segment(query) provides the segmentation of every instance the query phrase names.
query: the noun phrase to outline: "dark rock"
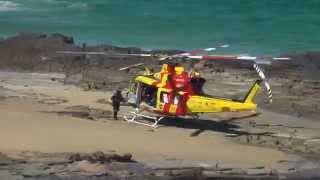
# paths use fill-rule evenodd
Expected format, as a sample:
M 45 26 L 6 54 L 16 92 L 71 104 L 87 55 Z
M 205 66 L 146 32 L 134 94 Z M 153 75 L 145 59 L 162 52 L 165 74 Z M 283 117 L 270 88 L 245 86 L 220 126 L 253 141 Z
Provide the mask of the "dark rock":
M 74 153 L 76 154 L 71 154 L 68 159 L 73 162 L 77 161 L 81 161 L 82 159 L 80 154 L 78 153 Z
M 132 160 L 132 154 L 128 153 L 121 156 L 116 154 L 114 154 L 110 155 L 106 158 L 112 161 L 121 162 L 134 162 L 134 160 Z
M 17 37 L 24 38 L 28 38 L 26 39 L 30 38 L 39 39 L 43 39 L 47 37 L 47 35 L 45 34 L 40 33 L 26 32 L 20 32 Z
M 166 175 L 169 176 L 181 179 L 201 179 L 203 177 L 202 174 L 202 168 L 191 168 L 193 169 L 177 170 L 172 170 L 168 171 Z
M 74 40 L 73 37 L 66 36 L 58 33 L 55 33 L 50 37 L 59 38 L 65 43 L 68 44 L 74 44 Z
M 19 70 L 25 70 L 32 71 L 36 70 L 49 71 L 54 71 L 56 72 L 65 66 L 65 64 L 61 64 L 61 58 L 57 57 L 56 51 L 61 50 L 68 50 L 77 49 L 77 46 L 72 43 L 71 40 L 72 38 L 61 35 L 55 35 L 49 36 L 45 34 L 37 33 L 21 33 L 16 36 L 8 38 L 0 42 L 0 68 L 4 69 Z
M 121 156 L 122 155 L 114 154 L 105 154 L 104 152 L 98 151 L 97 152 L 91 153 L 90 154 L 86 153 L 81 154 L 79 153 L 71 154 L 68 159 L 71 161 L 79 161 L 86 160 L 93 163 L 98 162 L 102 163 L 107 162 L 134 162 L 136 161 L 132 160 L 132 155 L 128 153 Z
M 105 162 L 106 160 L 106 156 L 103 152 L 99 151 L 95 151 L 97 152 L 92 153 L 90 157 L 92 162 Z

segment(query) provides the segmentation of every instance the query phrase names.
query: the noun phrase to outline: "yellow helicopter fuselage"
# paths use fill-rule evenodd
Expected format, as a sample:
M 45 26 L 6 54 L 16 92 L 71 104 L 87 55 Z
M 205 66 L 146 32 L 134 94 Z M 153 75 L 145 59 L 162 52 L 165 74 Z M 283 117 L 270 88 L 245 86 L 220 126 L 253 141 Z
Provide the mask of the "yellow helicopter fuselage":
M 187 88 L 176 88 L 171 82 L 173 78 L 168 76 L 169 73 L 163 71 L 157 74 L 137 76 L 134 80 L 134 88 L 131 88 L 131 93 L 135 96 L 135 100 L 134 104 L 138 106 L 144 101 L 151 106 L 152 111 L 160 114 L 173 116 L 177 116 L 192 115 L 200 113 L 211 113 L 226 112 L 247 111 L 251 111 L 256 110 L 257 105 L 254 103 L 253 99 L 257 93 L 261 88 L 260 83 L 262 82 L 258 79 L 251 88 L 243 100 L 236 100 L 221 98 L 213 97 L 208 95 L 200 94 L 196 93 L 191 90 Z M 151 95 L 147 94 L 150 93 Z

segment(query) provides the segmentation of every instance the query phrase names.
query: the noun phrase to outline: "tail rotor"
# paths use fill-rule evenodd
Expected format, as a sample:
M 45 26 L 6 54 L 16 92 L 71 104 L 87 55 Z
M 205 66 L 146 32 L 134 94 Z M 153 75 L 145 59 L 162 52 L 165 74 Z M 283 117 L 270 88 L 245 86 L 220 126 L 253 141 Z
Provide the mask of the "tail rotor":
M 263 82 L 266 90 L 267 92 L 267 96 L 269 101 L 267 102 L 272 103 L 273 99 L 272 101 L 272 95 L 273 97 L 271 87 L 267 80 L 265 75 L 262 69 L 258 64 L 254 63 L 253 66 L 253 67 L 258 74 L 258 75 Z

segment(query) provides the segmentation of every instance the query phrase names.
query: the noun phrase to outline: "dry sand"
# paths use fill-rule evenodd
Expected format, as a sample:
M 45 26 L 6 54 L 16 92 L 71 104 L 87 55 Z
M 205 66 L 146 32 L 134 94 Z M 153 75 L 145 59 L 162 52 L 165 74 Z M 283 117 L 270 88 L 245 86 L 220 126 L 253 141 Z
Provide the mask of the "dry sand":
M 49 112 L 62 111 L 71 106 L 82 105 L 109 110 L 111 106 L 97 103 L 97 99 L 107 98 L 108 93 L 100 92 L 84 91 L 76 87 L 63 85 L 57 81 L 49 80 L 53 77 L 58 79 L 63 77 L 56 75 L 50 75 L 32 74 L 32 76 L 24 75 L 17 73 L 1 73 L 0 76 L 4 81 L 0 84 L 5 88 L 0 93 L 4 96 L 12 96 L 0 102 L 0 112 L 2 115 L 0 122 L 0 152 L 11 153 L 22 151 L 61 152 L 89 152 L 98 150 L 105 151 L 115 151 L 121 153 L 131 152 L 138 161 L 151 162 L 158 160 L 179 159 L 208 162 L 208 161 L 232 163 L 247 165 L 262 165 L 275 167 L 279 165 L 277 161 L 288 160 L 288 156 L 284 153 L 277 150 L 267 148 L 243 145 L 230 141 L 224 137 L 224 133 L 214 132 L 208 134 L 195 137 L 190 137 L 191 130 L 171 127 L 162 127 L 153 131 L 149 128 L 127 123 L 123 121 L 91 121 L 79 118 L 63 115 L 59 115 Z M 69 102 L 57 105 L 41 104 L 37 102 L 40 99 L 51 98 L 56 97 L 63 98 Z M 122 108 L 123 112 L 127 108 Z

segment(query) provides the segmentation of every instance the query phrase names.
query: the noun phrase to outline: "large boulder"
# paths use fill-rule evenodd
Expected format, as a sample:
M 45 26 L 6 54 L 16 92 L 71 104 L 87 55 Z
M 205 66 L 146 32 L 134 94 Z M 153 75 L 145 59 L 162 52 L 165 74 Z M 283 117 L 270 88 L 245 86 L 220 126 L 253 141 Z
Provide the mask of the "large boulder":
M 0 42 L 0 68 L 4 69 L 23 70 L 38 70 L 42 68 L 46 67 L 47 70 L 55 71 L 60 70 L 53 66 L 49 67 L 45 64 L 51 63 L 53 60 L 57 60 L 57 55 L 56 51 L 63 50 L 74 50 L 79 48 L 74 44 L 72 37 L 65 36 L 60 34 L 56 34 L 32 33 L 21 33 L 16 36 L 5 39 Z

